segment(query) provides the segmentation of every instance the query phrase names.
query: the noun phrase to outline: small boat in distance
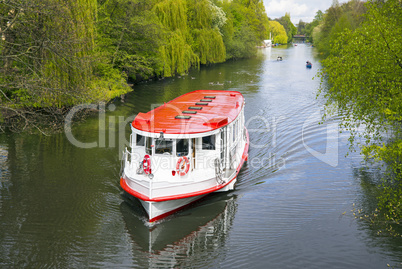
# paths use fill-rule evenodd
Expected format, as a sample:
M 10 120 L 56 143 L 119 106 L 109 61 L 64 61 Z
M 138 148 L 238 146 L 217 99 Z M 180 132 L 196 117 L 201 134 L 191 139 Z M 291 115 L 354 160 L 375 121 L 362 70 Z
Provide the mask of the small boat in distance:
M 282 56 L 278 56 L 277 59 L 277 61 L 282 61 Z
M 306 68 L 312 68 L 312 63 L 310 61 L 306 61 Z
M 120 182 L 121 187 L 129 194 L 138 198 L 148 215 L 150 223 L 160 219 L 213 192 L 227 191 L 234 189 L 238 174 L 244 162 L 248 159 L 249 137 L 245 124 L 244 110 L 245 102 L 243 95 L 236 91 L 224 91 L 200 90 L 185 94 L 147 113 L 138 113 L 131 125 L 130 147 L 123 152 L 123 167 Z

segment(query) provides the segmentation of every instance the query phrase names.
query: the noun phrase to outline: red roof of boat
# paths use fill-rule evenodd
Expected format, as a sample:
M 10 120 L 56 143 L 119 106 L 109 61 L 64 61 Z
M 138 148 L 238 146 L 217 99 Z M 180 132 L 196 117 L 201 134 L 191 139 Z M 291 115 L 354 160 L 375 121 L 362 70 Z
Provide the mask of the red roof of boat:
M 185 133 L 190 134 L 208 132 L 222 127 L 232 122 L 238 116 L 242 109 L 244 104 L 244 98 L 240 92 L 234 91 L 199 90 L 188 93 L 176 98 L 169 102 L 153 110 L 146 113 L 138 113 L 132 124 L 134 128 L 145 132 L 158 133 L 162 132 L 166 134 L 180 134 Z

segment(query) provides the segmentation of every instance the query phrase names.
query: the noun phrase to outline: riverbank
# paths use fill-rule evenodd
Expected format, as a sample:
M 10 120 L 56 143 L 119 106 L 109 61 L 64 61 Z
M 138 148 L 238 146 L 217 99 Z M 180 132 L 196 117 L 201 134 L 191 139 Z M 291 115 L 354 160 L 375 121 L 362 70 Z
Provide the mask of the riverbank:
M 9 101 L 11 102 L 5 102 L 0 105 L 0 132 L 10 131 L 13 132 L 24 132 L 33 133 L 38 132 L 42 134 L 49 134 L 63 131 L 65 119 L 70 110 L 75 107 L 70 105 L 60 106 L 37 107 L 36 105 L 28 106 L 24 106 L 15 102 Z M 129 83 L 123 90 L 108 91 L 104 98 L 99 98 L 96 102 L 84 103 L 91 108 L 82 109 L 79 113 L 75 113 L 74 122 L 80 122 L 84 120 L 88 117 L 99 112 L 99 104 L 106 104 L 111 103 L 119 99 L 124 101 L 125 95 L 134 90 L 128 87 Z

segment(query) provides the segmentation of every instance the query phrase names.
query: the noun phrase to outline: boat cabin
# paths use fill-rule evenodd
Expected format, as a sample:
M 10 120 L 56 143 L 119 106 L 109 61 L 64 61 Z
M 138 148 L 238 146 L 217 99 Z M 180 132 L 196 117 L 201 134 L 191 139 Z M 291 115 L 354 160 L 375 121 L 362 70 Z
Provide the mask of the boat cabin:
M 128 152 L 131 157 L 131 161 L 138 165 L 137 174 L 145 174 L 154 177 L 161 177 L 165 180 L 178 180 L 182 177 L 190 174 L 198 169 L 206 174 L 210 169 L 215 174 L 215 167 L 218 162 L 222 171 L 234 170 L 239 161 L 234 154 L 244 131 L 244 98 L 239 92 L 222 92 L 211 95 L 209 91 L 196 91 L 169 102 L 147 113 L 139 113 L 132 124 L 132 132 L 130 142 L 131 152 Z M 144 158 L 146 159 L 144 167 Z

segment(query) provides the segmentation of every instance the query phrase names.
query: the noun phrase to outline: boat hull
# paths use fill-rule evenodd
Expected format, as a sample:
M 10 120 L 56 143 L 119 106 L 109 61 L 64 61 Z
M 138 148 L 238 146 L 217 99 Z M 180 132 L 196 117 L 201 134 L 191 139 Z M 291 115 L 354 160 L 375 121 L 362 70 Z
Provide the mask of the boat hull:
M 128 185 L 124 176 L 123 176 L 120 183 L 123 189 L 129 194 L 138 199 L 141 203 L 147 214 L 149 218 L 149 222 L 153 222 L 163 218 L 176 212 L 180 210 L 194 202 L 200 199 L 213 192 L 221 192 L 226 191 L 233 190 L 236 182 L 237 178 L 235 177 L 226 184 L 223 185 L 219 188 L 215 188 L 207 190 L 203 192 L 199 192 L 199 195 L 181 195 L 185 198 L 179 198 L 179 196 L 172 198 L 172 197 L 164 199 L 152 199 L 141 197 Z
M 159 202 L 153 202 L 141 200 L 140 201 L 142 205 L 147 213 L 149 217 L 149 222 L 153 222 L 163 218 L 171 214 L 180 210 L 194 202 L 202 198 L 208 194 L 196 196 L 180 199 L 170 200 Z

